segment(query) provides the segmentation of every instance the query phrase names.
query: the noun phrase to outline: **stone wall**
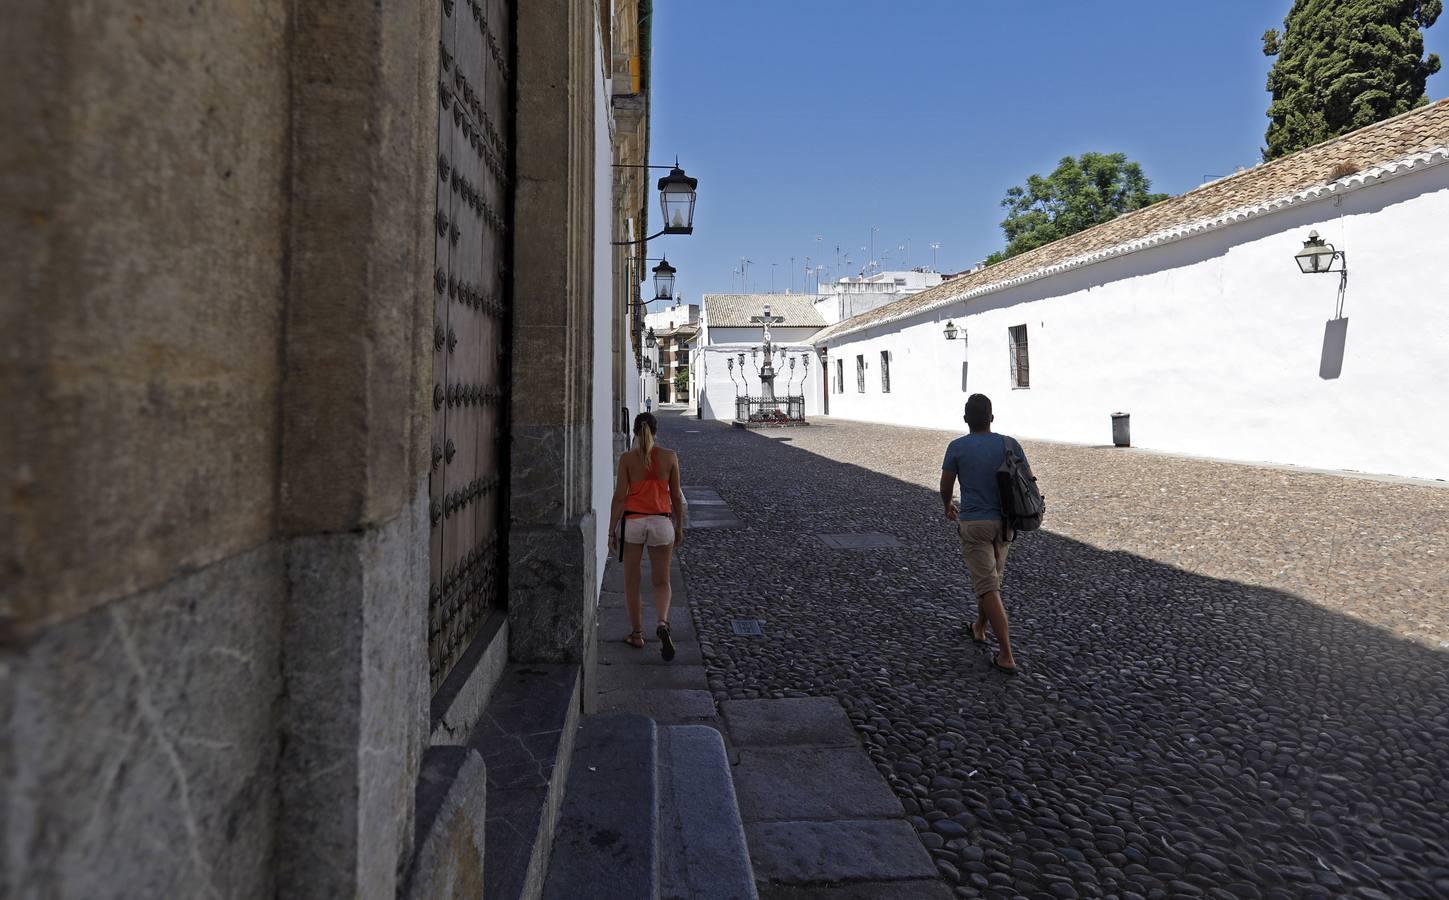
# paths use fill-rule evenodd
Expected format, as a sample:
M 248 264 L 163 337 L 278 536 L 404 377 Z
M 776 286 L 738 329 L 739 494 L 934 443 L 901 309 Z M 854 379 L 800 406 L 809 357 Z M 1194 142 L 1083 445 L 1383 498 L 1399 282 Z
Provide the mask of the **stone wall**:
M 288 158 L 287 5 L 282 2 L 66 4 L 28 0 L 7 7 L 0 52 L 11 66 L 2 84 L 0 203 L 5 209 L 0 293 L 0 478 L 0 819 L 0 895 L 20 897 L 270 895 L 274 846 L 284 548 L 274 540 L 287 204 L 282 188 Z
M 437 4 L 418 0 L 362 9 L 340 2 L 61 4 L 24 0 L 8 10 L 0 47 L 13 75 L 0 84 L 0 203 L 19 214 L 0 219 L 0 417 L 7 425 L 0 460 L 0 894 L 7 897 L 392 896 L 411 851 L 413 789 L 427 740 L 426 563 L 433 172 L 437 115 Z

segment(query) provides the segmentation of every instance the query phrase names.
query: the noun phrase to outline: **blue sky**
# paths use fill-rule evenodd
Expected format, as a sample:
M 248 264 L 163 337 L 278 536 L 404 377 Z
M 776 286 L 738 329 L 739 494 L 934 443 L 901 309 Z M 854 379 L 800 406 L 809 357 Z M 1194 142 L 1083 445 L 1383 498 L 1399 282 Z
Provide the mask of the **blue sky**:
M 931 241 L 940 242 L 938 268 L 947 273 L 965 269 L 1002 245 L 1000 202 L 1007 188 L 1084 151 L 1121 152 L 1140 162 L 1157 190 L 1176 193 L 1258 161 L 1267 122 L 1265 80 L 1271 60 L 1261 54 L 1261 34 L 1280 23 L 1292 0 L 1214 0 L 1212 4 L 1132 0 L 997 2 L 958 0 L 654 0 L 651 162 L 679 161 L 700 182 L 695 235 L 651 241 L 650 256 L 667 253 L 686 299 L 741 287 L 732 273 L 748 257 L 750 290 L 787 289 L 794 255 L 794 288 L 801 290 L 806 256 L 835 269 L 837 245 L 860 269 L 875 231 L 875 254 L 888 268 L 932 263 Z M 1427 49 L 1449 62 L 1449 15 L 1426 32 Z M 1428 82 L 1432 100 L 1449 94 L 1449 75 L 1442 71 Z

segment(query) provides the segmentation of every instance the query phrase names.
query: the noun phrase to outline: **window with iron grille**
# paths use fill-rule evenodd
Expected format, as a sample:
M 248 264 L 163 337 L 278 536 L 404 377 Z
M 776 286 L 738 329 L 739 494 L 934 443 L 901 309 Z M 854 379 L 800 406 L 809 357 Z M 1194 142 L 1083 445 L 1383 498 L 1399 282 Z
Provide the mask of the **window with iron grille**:
M 844 378 L 843 359 L 836 359 L 836 393 L 844 393 Z
M 857 363 L 857 385 L 858 393 L 865 393 L 865 357 L 862 355 L 857 355 L 856 359 Z
M 1025 389 L 1030 387 L 1029 374 L 1029 364 L 1027 326 L 1023 324 L 1009 327 L 1009 342 L 1012 388 L 1017 389 Z
M 883 393 L 890 393 L 891 389 L 890 374 L 890 351 L 880 351 L 881 375 L 881 384 Z

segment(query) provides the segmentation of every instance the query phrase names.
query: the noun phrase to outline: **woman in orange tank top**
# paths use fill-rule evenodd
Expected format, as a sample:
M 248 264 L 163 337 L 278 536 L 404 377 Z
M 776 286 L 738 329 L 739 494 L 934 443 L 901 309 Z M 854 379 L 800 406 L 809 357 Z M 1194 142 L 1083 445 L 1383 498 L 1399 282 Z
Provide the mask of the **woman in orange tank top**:
M 662 657 L 668 662 L 675 654 L 668 619 L 671 601 L 670 568 L 673 549 L 683 543 L 683 502 L 677 453 L 656 444 L 657 419 L 648 412 L 637 415 L 633 426 L 635 446 L 621 456 L 611 510 L 609 533 L 610 552 L 619 551 L 624 566 L 626 606 L 633 630 L 623 641 L 639 649 L 644 646 L 640 589 L 642 557 L 647 547 L 650 560 L 652 592 L 658 619 L 656 634 L 660 641 Z

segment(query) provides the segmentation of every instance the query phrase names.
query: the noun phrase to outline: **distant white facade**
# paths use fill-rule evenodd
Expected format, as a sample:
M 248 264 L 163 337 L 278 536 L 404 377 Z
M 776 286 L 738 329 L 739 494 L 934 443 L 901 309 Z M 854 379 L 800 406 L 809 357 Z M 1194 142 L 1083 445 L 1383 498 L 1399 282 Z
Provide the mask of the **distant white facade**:
M 771 337 L 776 351 L 774 388 L 777 397 L 804 396 L 806 417 L 822 413 L 821 374 L 811 339 L 826 324 L 811 306 L 812 295 L 788 294 L 704 295 L 699 334 L 690 348 L 691 401 L 702 410 L 702 418 L 726 421 L 735 419 L 737 396 L 761 396 L 762 389 L 759 371 L 763 363 L 763 326 L 749 319 L 763 314 L 767 304 L 771 315 L 784 320 L 771 325 Z
M 656 345 L 646 351 L 652 376 L 645 396 L 654 398 L 654 404 L 686 404 L 690 402 L 689 391 L 676 388 L 681 383 L 687 384 L 689 360 L 688 346 L 699 331 L 700 305 L 681 302 L 661 310 L 647 314 L 645 318 L 646 334 L 651 335 Z
M 814 307 L 827 324 L 834 324 L 916 293 L 941 284 L 944 278 L 940 273 L 924 268 L 901 271 L 885 271 L 869 275 L 847 277 L 821 287 L 814 299 Z
M 1129 412 L 1133 446 L 1190 455 L 1449 480 L 1449 231 L 1449 146 L 1441 146 L 1267 200 L 1174 224 L 1172 228 L 1074 258 L 1054 259 L 1038 270 L 989 284 L 990 269 L 946 284 L 930 302 L 906 301 L 902 313 L 834 326 L 819 337 L 830 367 L 829 415 L 858 420 L 960 430 L 966 395 L 985 392 L 994 402 L 997 430 L 1025 437 L 1095 444 L 1111 443 L 1111 414 Z M 1348 275 L 1302 273 L 1294 258 L 1311 230 L 1346 253 Z M 1212 198 L 1202 188 L 1200 198 L 1184 194 L 1186 210 Z M 949 321 L 957 331 L 955 341 L 944 336 Z M 1260 179 L 1288 171 L 1263 168 Z
M 657 333 L 671 330 L 681 326 L 698 324 L 700 316 L 700 305 L 681 302 L 645 315 L 645 329 L 654 329 Z

